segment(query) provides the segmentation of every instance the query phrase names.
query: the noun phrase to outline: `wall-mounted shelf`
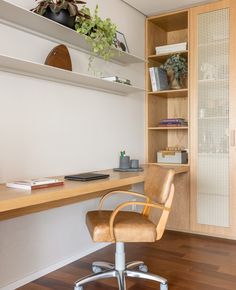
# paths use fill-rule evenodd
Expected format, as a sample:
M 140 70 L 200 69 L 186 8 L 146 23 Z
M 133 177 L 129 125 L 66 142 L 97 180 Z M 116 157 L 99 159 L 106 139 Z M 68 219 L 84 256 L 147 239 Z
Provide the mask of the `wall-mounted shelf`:
M 87 42 L 84 37 L 73 30 L 66 27 L 37 14 L 2 0 L 0 2 L 0 23 L 2 23 L 15 28 L 41 37 L 55 42 L 60 44 L 64 44 L 71 48 L 90 54 L 90 46 Z M 115 54 L 111 61 L 121 64 L 126 65 L 134 63 L 145 63 L 144 59 L 133 55 L 129 53 L 121 52 L 114 47 L 114 52 Z
M 126 95 L 132 93 L 144 92 L 145 90 L 141 88 L 136 87 L 118 83 L 110 82 L 99 78 L 84 74 L 78 73 L 56 68 L 42 64 L 27 61 L 9 57 L 8 56 L 0 55 L 0 70 L 8 72 L 16 73 L 22 75 L 43 79 L 57 82 L 90 89 L 121 95 Z

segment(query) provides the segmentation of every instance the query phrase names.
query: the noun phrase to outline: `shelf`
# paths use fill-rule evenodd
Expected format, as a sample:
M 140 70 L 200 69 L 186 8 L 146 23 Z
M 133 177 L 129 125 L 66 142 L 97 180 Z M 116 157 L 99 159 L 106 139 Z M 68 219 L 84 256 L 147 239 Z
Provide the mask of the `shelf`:
M 22 8 L 2 0 L 0 2 L 0 23 L 2 23 L 15 28 L 41 37 L 57 43 L 62 44 L 62 43 L 71 48 L 90 54 L 90 46 L 86 41 L 84 36 L 79 34 L 73 30 L 57 23 L 44 17 Z M 141 58 L 128 53 L 122 52 L 114 47 L 114 52 L 115 54 L 111 61 L 121 64 L 125 65 L 135 63 L 145 63 L 144 59 Z M 32 4 L 37 5 L 32 2 Z
M 170 163 L 160 163 L 156 162 L 156 163 L 148 163 L 151 164 L 155 165 L 156 164 L 156 165 L 169 166 L 183 166 L 187 167 L 191 166 L 187 163 L 188 164 L 184 164 Z
M 154 163 L 149 162 L 148 164 L 151 165 L 157 165 L 167 167 L 173 168 L 174 169 L 176 173 L 184 173 L 189 171 L 189 169 L 190 165 L 188 164 L 180 164 L 164 163 L 156 163 L 152 162 Z
M 205 85 L 210 84 L 219 84 L 224 83 L 222 84 L 229 82 L 229 79 L 202 79 L 197 81 L 199 82 L 197 83 Z
M 166 90 L 154 92 L 148 92 L 149 95 L 154 95 L 162 97 L 187 97 L 188 95 L 188 89 L 186 88 L 187 89 L 173 90 Z
M 225 39 L 221 39 L 210 42 L 204 43 L 199 44 L 198 47 L 199 48 L 206 48 L 214 46 L 223 45 L 228 44 L 230 40 L 227 38 Z
M 156 55 L 152 55 L 148 56 L 149 61 L 150 60 L 157 61 L 161 63 L 165 63 L 165 62 L 170 56 L 179 53 L 177 54 L 181 54 L 181 56 L 187 59 L 188 59 L 188 51 L 186 50 L 184 51 L 180 51 L 168 53 Z
M 148 127 L 148 130 L 188 130 L 188 127 L 184 126 L 176 126 L 170 127 L 172 126 L 168 126 L 166 127 Z
M 163 15 L 158 16 L 148 17 L 149 21 L 150 21 L 158 26 L 167 32 L 175 31 L 180 30 L 187 29 L 188 27 L 188 12 L 186 9 L 185 11 L 179 12 L 170 13 L 166 15 L 162 16 Z
M 144 92 L 145 90 L 140 88 L 123 84 L 111 82 L 95 77 L 88 75 L 69 71 L 41 64 L 13 58 L 6 56 L 0 55 L 0 70 L 8 72 L 15 73 L 32 77 L 37 78 L 48 80 L 71 85 L 100 91 L 107 92 L 120 95 L 126 95 L 132 93 Z
M 207 121 L 211 120 L 215 121 L 216 120 L 228 120 L 229 118 L 229 116 L 217 116 L 213 117 L 204 117 L 202 118 L 198 117 L 199 122 L 200 120 L 204 120 L 203 121 L 205 120 Z

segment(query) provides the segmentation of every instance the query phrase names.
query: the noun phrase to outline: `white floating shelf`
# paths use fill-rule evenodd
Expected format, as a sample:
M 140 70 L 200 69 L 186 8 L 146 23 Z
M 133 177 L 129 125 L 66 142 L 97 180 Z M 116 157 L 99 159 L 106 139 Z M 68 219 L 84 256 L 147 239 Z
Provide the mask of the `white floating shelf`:
M 0 0 L 0 22 L 9 26 L 13 26 L 15 28 L 50 40 L 60 44 L 64 44 L 71 48 L 90 54 L 90 46 L 85 39 L 84 36 L 79 34 L 73 30 L 48 19 L 44 17 L 22 8 L 18 6 L 12 4 L 3 0 Z M 114 52 L 115 54 L 111 61 L 121 64 L 125 65 L 135 63 L 145 63 L 144 59 L 133 55 L 129 53 L 122 52 L 114 47 Z M 37 5 L 32 0 L 32 6 Z
M 69 71 L 49 66 L 42 64 L 31 62 L 23 60 L 2 55 L 0 55 L 0 70 L 4 71 L 18 74 L 43 79 L 57 82 L 90 89 L 121 95 L 127 95 L 131 93 L 136 93 L 146 91 L 144 89 L 128 85 L 107 81 L 99 78 L 84 74 Z

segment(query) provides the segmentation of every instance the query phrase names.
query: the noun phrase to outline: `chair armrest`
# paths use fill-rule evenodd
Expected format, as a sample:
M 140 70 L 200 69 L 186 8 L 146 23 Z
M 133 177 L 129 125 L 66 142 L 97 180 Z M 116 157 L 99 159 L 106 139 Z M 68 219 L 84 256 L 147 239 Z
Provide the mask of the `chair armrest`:
M 127 201 L 129 202 L 125 202 L 116 207 L 116 208 L 112 213 L 109 221 L 110 233 L 113 243 L 116 239 L 115 240 L 114 229 L 114 222 L 116 217 L 119 212 L 120 211 L 125 207 L 132 205 L 141 205 L 147 207 L 151 207 L 161 209 L 164 211 L 170 211 L 170 208 L 166 207 L 163 205 L 156 203 L 147 202 L 131 201 Z
M 99 203 L 99 208 L 97 209 L 101 210 L 103 206 L 105 200 L 109 197 L 114 194 L 118 194 L 118 193 L 130 195 L 140 197 L 146 199 L 147 203 L 148 202 L 150 201 L 149 197 L 146 196 L 142 194 L 136 192 L 128 191 L 113 191 L 111 192 L 110 192 L 104 195 L 101 199 Z

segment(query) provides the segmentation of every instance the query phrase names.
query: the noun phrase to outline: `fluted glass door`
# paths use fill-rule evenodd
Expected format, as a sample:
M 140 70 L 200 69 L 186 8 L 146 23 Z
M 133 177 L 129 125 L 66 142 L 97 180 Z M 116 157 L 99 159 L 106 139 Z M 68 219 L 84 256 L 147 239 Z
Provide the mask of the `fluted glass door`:
M 197 122 L 198 126 L 198 145 L 197 180 L 197 223 L 225 227 L 229 227 L 229 72 L 229 9 L 222 9 L 198 15 L 198 43 L 197 47 L 198 51 L 198 118 Z

